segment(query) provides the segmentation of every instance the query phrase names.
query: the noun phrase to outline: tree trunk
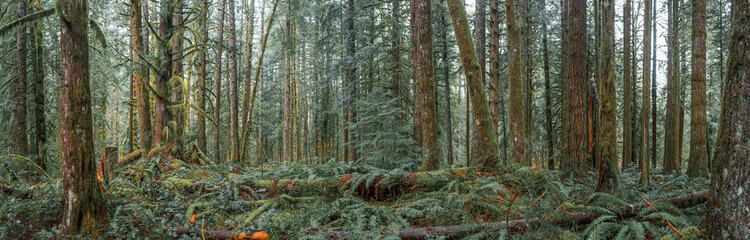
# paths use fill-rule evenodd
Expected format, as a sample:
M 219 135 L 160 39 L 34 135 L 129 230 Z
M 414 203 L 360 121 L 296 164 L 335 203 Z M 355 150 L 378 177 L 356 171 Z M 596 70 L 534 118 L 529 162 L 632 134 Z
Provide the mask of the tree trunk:
M 464 71 L 469 87 L 471 103 L 475 122 L 479 122 L 479 128 L 474 129 L 478 132 L 475 147 L 473 154 L 475 160 L 482 163 L 483 170 L 487 171 L 495 169 L 497 164 L 499 151 L 495 131 L 492 127 L 492 120 L 486 96 L 486 91 L 482 81 L 481 69 L 476 59 L 476 50 L 472 42 L 468 21 L 463 3 L 459 0 L 448 0 L 448 5 L 459 50 Z
M 652 61 L 651 82 L 651 100 L 652 98 L 651 112 L 651 167 L 656 169 L 657 163 L 656 164 L 657 143 L 657 110 L 656 67 L 656 48 L 657 28 L 658 24 L 653 24 L 652 36 L 653 40 L 651 54 L 653 57 Z M 652 0 L 652 22 L 655 23 L 657 22 L 655 0 Z
M 526 132 L 524 128 L 527 120 L 524 111 L 524 81 L 522 73 L 523 68 L 521 58 L 521 38 L 518 20 L 515 14 L 516 8 L 514 1 L 506 1 L 506 17 L 508 37 L 507 41 L 508 47 L 508 65 L 510 94 L 509 99 L 509 114 L 511 146 L 511 162 L 515 164 L 528 165 L 525 159 L 526 147 Z
M 614 2 L 611 0 L 602 0 L 601 5 L 601 11 L 602 21 L 600 55 L 601 71 L 599 92 L 601 95 L 600 118 L 600 126 L 598 129 L 599 142 L 598 148 L 600 157 L 599 160 L 599 171 L 598 184 L 595 191 L 602 192 L 610 192 L 618 188 L 617 145 L 616 125 L 615 68 L 615 63 L 614 54 L 615 50 L 614 29 Z
M 209 5 L 208 0 L 200 0 L 202 14 L 200 16 L 199 23 L 200 33 L 203 39 L 202 44 L 205 44 L 199 48 L 198 55 L 198 69 L 197 84 L 198 90 L 196 98 L 197 106 L 199 110 L 197 116 L 197 143 L 198 147 L 201 151 L 206 152 L 206 146 L 207 142 L 206 135 L 206 120 L 205 116 L 206 112 L 206 80 L 207 74 L 206 65 L 207 67 L 206 57 L 208 50 L 208 43 L 209 39 L 207 23 L 210 9 L 208 7 Z
M 44 79 L 44 64 L 43 59 L 44 50 L 42 26 L 41 21 L 36 21 L 31 25 L 33 51 L 32 49 L 32 65 L 34 69 L 33 73 L 34 83 L 35 120 L 36 134 L 36 146 L 36 154 L 38 158 L 37 162 L 40 168 L 46 170 L 46 143 L 47 139 L 46 132 L 47 127 L 45 114 L 46 106 L 45 99 L 46 99 Z M 37 4 L 35 7 L 36 11 L 42 11 L 41 7 Z
M 679 0 L 670 0 L 668 19 L 669 24 L 668 39 L 668 44 L 667 85 L 667 99 L 665 124 L 664 171 L 669 172 L 676 170 L 680 170 L 680 160 L 679 135 L 681 131 L 680 124 L 680 93 L 679 54 L 679 17 L 678 13 L 679 9 Z
M 440 165 L 440 153 L 437 129 L 437 114 L 435 102 L 435 88 L 433 76 L 433 68 L 431 18 L 431 4 L 429 0 L 414 0 L 415 12 L 415 44 L 416 62 L 413 64 L 416 69 L 416 80 L 418 95 L 420 97 L 421 111 L 416 114 L 421 118 L 422 150 L 422 171 L 430 171 L 439 169 Z
M 346 49 L 346 56 L 349 62 L 346 64 L 346 68 L 344 88 L 347 95 L 345 98 L 347 103 L 344 110 L 344 139 L 343 143 L 344 149 L 344 162 L 356 161 L 356 150 L 354 141 L 354 136 L 352 132 L 351 126 L 354 122 L 356 115 L 355 110 L 353 106 L 356 100 L 357 87 L 356 58 L 356 39 L 355 20 L 356 8 L 354 0 L 347 0 L 347 10 L 345 22 L 347 31 L 346 32 L 346 41 L 345 45 Z
M 27 28 L 25 23 L 21 23 L 17 31 L 17 60 L 16 67 L 17 71 L 16 88 L 16 133 L 18 155 L 25 156 L 28 154 L 27 124 L 27 82 L 27 67 L 26 63 L 27 51 Z M 27 0 L 18 0 L 17 15 L 19 19 L 25 17 L 27 12 Z
M 159 39 L 157 43 L 158 51 L 158 65 L 159 69 L 155 87 L 156 93 L 154 101 L 154 109 L 155 115 L 154 119 L 153 138 L 152 147 L 157 147 L 163 143 L 167 144 L 172 137 L 171 134 L 173 132 L 168 122 L 174 120 L 171 113 L 168 108 L 170 98 L 169 83 L 172 72 L 172 56 L 173 52 L 169 46 L 169 41 L 172 39 L 173 33 L 172 17 L 173 18 L 175 5 L 174 0 L 166 0 L 160 2 L 159 27 Z
M 623 61 L 624 66 L 623 73 L 623 90 L 624 94 L 623 125 L 622 161 L 621 163 L 622 169 L 626 169 L 633 163 L 632 146 L 632 128 L 633 124 L 632 119 L 632 104 L 633 96 L 632 98 L 631 71 L 631 50 L 632 46 L 631 39 L 631 24 L 632 2 L 631 0 L 626 0 L 624 8 L 624 18 L 623 22 L 624 28 L 624 35 L 623 42 L 624 40 Z
M 562 127 L 563 130 L 562 135 L 563 157 L 569 164 L 561 164 L 562 171 L 567 173 L 572 177 L 583 177 L 587 172 L 586 162 L 589 151 L 587 144 L 587 116 L 586 64 L 569 64 L 572 63 L 581 63 L 586 62 L 586 56 L 587 48 L 586 41 L 587 37 L 586 4 L 586 0 L 568 0 L 566 8 L 568 9 L 567 26 L 564 30 L 566 34 L 565 57 L 566 67 L 564 79 L 564 107 Z
M 542 30 L 543 38 L 542 42 L 543 46 L 543 62 L 545 94 L 545 107 L 546 137 L 547 165 L 549 169 L 554 169 L 553 148 L 553 140 L 551 96 L 550 68 L 549 65 L 548 40 L 547 31 L 547 22 L 546 17 L 542 22 Z M 545 6 L 546 4 L 546 0 L 543 0 L 540 6 L 542 15 L 546 16 Z
M 251 89 L 252 80 L 251 77 L 253 44 L 252 42 L 255 28 L 254 24 L 255 8 L 255 0 L 251 0 L 250 9 L 250 13 L 246 15 L 247 34 L 246 32 L 245 63 L 246 69 L 244 77 L 243 102 L 243 110 L 241 139 L 239 139 L 240 147 L 240 152 L 238 160 L 241 161 L 246 161 L 246 149 L 247 137 L 250 134 L 244 131 L 250 131 L 249 120 L 251 112 L 250 105 L 250 99 L 251 91 L 258 91 Z
M 182 49 L 183 42 L 181 33 L 178 33 L 178 35 L 174 36 L 172 47 L 172 70 L 171 77 L 179 77 L 181 81 L 172 81 L 169 85 L 169 92 L 171 96 L 170 104 L 178 106 L 169 109 L 172 119 L 169 121 L 174 121 L 174 129 L 170 126 L 170 132 L 169 141 L 172 146 L 172 151 L 178 159 L 183 159 L 183 139 L 186 117 L 185 115 L 187 106 L 183 92 L 185 88 L 184 84 L 187 84 L 189 80 L 183 76 Z M 182 12 L 184 8 L 184 0 L 174 0 L 174 14 L 172 20 L 172 26 L 179 26 L 182 24 L 183 20 Z
M 229 132 L 231 149 L 230 154 L 230 161 L 235 162 L 239 161 L 239 143 L 238 130 L 239 132 L 238 121 L 239 106 L 238 97 L 238 83 L 237 54 L 236 32 L 235 21 L 236 17 L 235 12 L 235 0 L 228 0 L 229 9 L 228 18 L 229 24 L 229 44 L 228 48 L 229 60 L 229 98 L 230 106 Z
M 499 26 L 500 22 L 499 15 L 499 6 L 497 0 L 490 0 L 489 4 L 490 6 L 490 61 L 489 87 L 490 85 L 489 94 L 489 100 L 493 126 L 493 128 L 497 131 L 499 123 L 499 104 L 500 100 L 499 87 L 499 78 L 500 74 L 499 70 L 500 46 L 500 31 Z
M 692 177 L 708 177 L 707 158 L 707 136 L 706 103 L 706 4 L 705 0 L 693 0 L 692 32 L 692 51 L 691 92 L 691 131 L 689 165 L 687 173 Z
M 642 92 L 642 107 L 641 130 L 642 131 L 641 146 L 642 153 L 639 165 L 641 172 L 639 183 L 650 184 L 649 171 L 650 173 L 650 155 L 648 154 L 649 146 L 650 101 L 651 101 L 649 94 L 651 81 L 650 76 L 652 70 L 650 65 L 651 57 L 651 6 L 652 0 L 646 0 L 644 3 L 644 15 L 643 46 L 643 69 Z
M 145 16 L 141 16 L 140 0 L 131 0 L 131 20 L 130 24 L 131 36 L 131 42 L 134 54 L 134 60 L 136 67 L 133 73 L 133 80 L 135 84 L 136 105 L 137 105 L 140 142 L 140 148 L 146 152 L 150 151 L 152 144 L 152 133 L 150 99 L 150 93 L 148 85 L 150 81 L 149 76 L 149 69 L 145 67 L 142 58 L 148 55 L 148 49 L 145 45 L 145 41 L 148 37 L 141 37 L 142 33 L 142 19 L 145 19 Z M 143 9 L 147 9 L 147 1 L 143 1 Z
M 486 13 L 485 0 L 476 0 L 475 19 L 474 35 L 475 43 L 476 53 L 482 76 L 482 81 L 483 85 L 486 85 L 486 45 Z
M 218 32 L 218 45 L 216 61 L 215 67 L 216 69 L 216 79 L 215 83 L 216 87 L 215 94 L 216 96 L 214 110 L 215 131 L 214 146 L 214 163 L 221 163 L 220 139 L 221 141 L 221 123 L 220 119 L 221 115 L 221 91 L 222 69 L 222 60 L 224 23 L 226 4 L 226 0 L 222 0 L 222 4 L 220 12 L 220 20 Z
M 450 24 L 446 18 L 447 10 L 443 4 L 441 4 L 440 16 L 441 20 L 442 38 L 443 45 L 442 52 L 443 69 L 445 94 L 446 108 L 445 116 L 447 136 L 446 135 L 447 143 L 447 164 L 450 168 L 454 163 L 453 156 L 453 133 L 452 118 L 451 85 L 450 71 L 451 67 L 451 61 L 448 54 L 449 53 L 448 30 Z
M 720 126 L 718 135 L 710 187 L 710 195 L 707 207 L 707 227 L 710 237 L 714 239 L 744 239 L 750 236 L 750 209 L 746 206 L 750 199 L 750 195 L 746 192 L 750 187 L 750 134 L 750 87 L 750 77 L 745 70 L 750 63 L 750 41 L 746 32 L 750 27 L 750 18 L 745 17 L 750 15 L 750 3 L 746 0 L 735 0 L 732 7 L 733 11 L 732 32 L 727 65 L 728 69 L 725 88 L 723 92 L 721 114 L 719 122 Z
M 96 178 L 96 167 L 94 151 L 94 140 L 89 72 L 88 35 L 89 18 L 88 13 L 88 5 L 86 0 L 66 0 L 62 3 L 61 30 L 60 34 L 61 56 L 61 95 L 59 99 L 60 109 L 60 120 L 61 154 L 64 201 L 65 209 L 63 213 L 63 234 L 68 235 L 73 235 L 83 231 L 85 226 L 106 226 L 107 216 L 104 198 Z

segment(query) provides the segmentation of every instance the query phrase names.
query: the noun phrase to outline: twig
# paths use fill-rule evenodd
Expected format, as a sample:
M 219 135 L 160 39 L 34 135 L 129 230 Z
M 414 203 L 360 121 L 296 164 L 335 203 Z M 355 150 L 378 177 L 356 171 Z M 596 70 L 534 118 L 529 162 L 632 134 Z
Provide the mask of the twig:
M 662 216 L 658 210 L 647 200 L 642 196 L 638 196 L 651 207 L 666 223 L 678 234 L 682 237 L 684 238 L 684 235 L 675 228 L 666 218 Z

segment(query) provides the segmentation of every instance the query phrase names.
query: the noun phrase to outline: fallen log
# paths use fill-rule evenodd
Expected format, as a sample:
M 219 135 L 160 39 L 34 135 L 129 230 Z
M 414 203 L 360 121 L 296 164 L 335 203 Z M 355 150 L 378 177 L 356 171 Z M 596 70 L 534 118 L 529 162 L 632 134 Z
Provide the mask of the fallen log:
M 141 150 L 136 150 L 131 153 L 128 154 L 117 160 L 118 164 L 122 164 L 127 163 L 131 161 L 136 160 L 141 157 L 142 153 Z
M 215 230 L 206 230 L 190 228 L 173 228 L 172 231 L 181 234 L 195 234 L 202 237 L 204 239 L 221 239 L 244 240 L 269 240 L 270 238 L 266 232 L 261 230 L 248 232 L 250 233 L 222 230 L 219 231 Z
M 549 220 L 543 218 L 519 219 L 507 221 L 494 222 L 483 224 L 488 228 L 503 228 L 510 232 L 517 232 L 538 227 L 543 221 L 549 221 L 553 224 L 558 225 L 588 224 L 604 213 L 593 211 L 572 213 L 565 216 Z M 454 225 L 450 226 L 441 226 L 416 228 L 393 231 L 382 231 L 380 234 L 384 236 L 397 235 L 402 239 L 422 239 L 428 236 L 446 236 L 457 230 L 462 225 Z M 665 200 L 662 201 L 669 202 L 678 207 L 689 207 L 701 204 L 706 202 L 708 195 L 707 191 Z M 643 208 L 649 206 L 644 203 L 634 204 L 620 206 L 618 214 L 619 218 L 626 218 L 635 216 Z M 322 231 L 321 234 L 329 238 L 339 239 L 349 239 L 353 237 L 352 234 L 346 231 Z M 212 239 L 230 239 L 245 233 L 232 231 L 209 231 L 213 233 L 223 233 L 221 234 L 212 235 Z M 173 231 L 185 234 L 196 234 L 200 232 L 193 230 L 180 228 Z M 252 238 L 243 238 L 246 239 L 254 239 Z

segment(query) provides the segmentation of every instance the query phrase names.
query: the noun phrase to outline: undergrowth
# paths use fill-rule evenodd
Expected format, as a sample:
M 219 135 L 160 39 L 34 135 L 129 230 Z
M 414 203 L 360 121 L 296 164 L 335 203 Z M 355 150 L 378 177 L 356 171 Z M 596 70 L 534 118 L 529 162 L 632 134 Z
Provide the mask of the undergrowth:
M 110 222 L 100 237 L 117 239 L 166 238 L 201 239 L 200 235 L 180 235 L 171 230 L 178 227 L 200 230 L 224 230 L 247 231 L 254 229 L 265 230 L 275 239 L 290 235 L 295 239 L 324 239 L 334 237 L 362 239 L 397 239 L 399 230 L 419 227 L 459 225 L 450 235 L 426 238 L 480 239 L 701 239 L 703 205 L 681 209 L 661 200 L 707 190 L 708 181 L 704 179 L 690 179 L 681 172 L 669 173 L 654 172 L 651 176 L 652 182 L 647 186 L 638 183 L 639 174 L 634 168 L 622 171 L 619 191 L 612 194 L 594 193 L 596 173 L 581 179 L 562 178 L 557 172 L 534 168 L 523 168 L 511 173 L 496 175 L 464 169 L 454 171 L 459 177 L 433 189 L 398 186 L 400 190 L 382 193 L 391 188 L 382 185 L 385 175 L 405 182 L 415 178 L 410 168 L 388 170 L 358 163 L 345 164 L 333 161 L 317 165 L 275 164 L 259 167 L 237 165 L 199 166 L 174 162 L 166 168 L 156 163 L 161 159 L 151 158 L 121 167 L 119 176 L 106 185 Z M 36 239 L 61 237 L 62 188 L 60 179 L 32 178 L 0 179 L 0 239 Z M 309 182 L 325 178 L 339 178 L 338 194 L 314 196 L 292 190 L 283 195 L 270 195 L 267 189 L 255 189 L 242 183 L 250 180 L 296 179 Z M 572 213 L 593 211 L 603 213 L 589 224 L 555 224 L 552 220 Z M 542 219 L 537 227 L 518 231 L 489 223 L 518 219 Z M 658 212 L 649 207 L 643 208 L 633 217 L 620 218 L 619 207 L 649 200 Z M 364 197 L 362 188 L 375 193 Z

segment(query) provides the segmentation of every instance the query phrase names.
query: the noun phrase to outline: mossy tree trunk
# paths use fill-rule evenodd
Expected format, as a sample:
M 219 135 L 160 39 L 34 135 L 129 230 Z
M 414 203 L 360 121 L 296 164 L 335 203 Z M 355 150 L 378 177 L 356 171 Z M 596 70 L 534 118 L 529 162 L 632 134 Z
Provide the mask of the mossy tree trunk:
M 230 154 L 230 161 L 236 162 L 239 161 L 239 137 L 238 133 L 239 131 L 238 120 L 239 112 L 238 89 L 239 82 L 238 77 L 237 55 L 236 28 L 235 0 L 228 0 L 229 10 L 228 14 L 229 28 L 229 43 L 228 47 L 229 61 L 229 98 L 230 116 L 229 120 Z
M 548 39 L 548 31 L 547 26 L 548 22 L 545 17 L 542 21 L 543 68 L 545 92 L 545 121 L 547 153 L 547 165 L 549 169 L 554 169 L 553 150 L 553 138 L 551 96 L 551 88 L 550 69 L 549 62 Z M 539 7 L 542 15 L 546 16 L 545 6 L 547 0 L 543 0 Z
M 517 17 L 515 13 L 516 9 L 514 1 L 506 1 L 506 20 L 508 36 L 507 42 L 508 46 L 508 55 L 509 89 L 510 93 L 509 100 L 509 113 L 511 148 L 511 163 L 525 165 L 526 139 L 526 132 L 524 129 L 526 122 L 524 110 L 524 81 L 522 73 L 523 68 L 521 58 L 521 36 Z
M 27 82 L 27 67 L 26 63 L 27 51 L 27 28 L 25 23 L 21 23 L 17 30 L 17 40 L 16 38 L 17 55 L 16 70 L 17 68 L 16 89 L 16 128 L 17 150 L 18 155 L 25 156 L 28 154 L 27 123 Z M 27 0 L 18 0 L 17 15 L 19 19 L 25 17 L 27 13 Z
M 31 27 L 31 33 L 33 50 L 31 54 L 33 70 L 34 86 L 34 97 L 35 109 L 34 113 L 36 133 L 35 134 L 35 150 L 37 157 L 37 162 L 40 168 L 46 170 L 46 143 L 47 139 L 46 130 L 47 129 L 45 113 L 46 107 L 45 99 L 46 99 L 45 89 L 44 66 L 43 58 L 44 50 L 42 26 L 42 22 L 39 20 L 33 23 Z M 33 8 L 37 11 L 42 11 L 41 7 L 37 2 Z
M 169 94 L 171 95 L 170 104 L 172 106 L 169 110 L 172 117 L 170 121 L 174 121 L 174 127 L 170 126 L 170 132 L 169 141 L 172 147 L 173 152 L 179 159 L 183 159 L 183 137 L 185 129 L 185 123 L 187 116 L 185 115 L 187 106 L 185 103 L 184 86 L 189 80 L 184 77 L 183 72 L 183 57 L 182 53 L 183 45 L 183 33 L 178 33 L 178 35 L 173 35 L 172 54 L 172 68 L 171 77 L 179 77 L 181 81 L 177 80 L 172 80 L 169 84 Z M 172 0 L 175 2 L 174 10 L 174 14 L 172 18 L 172 27 L 179 27 L 183 22 L 183 12 L 185 8 L 184 0 Z
M 249 135 L 246 131 L 250 131 L 249 119 L 252 111 L 250 105 L 251 92 L 258 90 L 251 89 L 252 83 L 252 57 L 253 45 L 252 41 L 255 29 L 254 23 L 255 9 L 255 0 L 251 0 L 249 12 L 246 16 L 246 25 L 245 58 L 245 68 L 243 94 L 243 106 L 241 139 L 238 141 L 242 144 L 239 146 L 240 150 L 238 161 L 244 161 L 246 158 L 246 145 Z
M 416 69 L 416 74 L 415 78 L 420 99 L 421 109 L 418 115 L 421 119 L 422 149 L 422 171 L 430 171 L 439 169 L 440 163 L 440 152 L 437 129 L 437 117 L 435 89 L 433 74 L 433 65 L 431 19 L 431 5 L 430 0 L 414 0 L 415 12 L 415 52 L 417 61 L 413 64 Z
M 478 133 L 479 138 L 476 139 L 475 148 L 472 154 L 476 163 L 481 163 L 483 170 L 487 171 L 495 169 L 498 162 L 499 149 L 495 131 L 492 127 L 492 120 L 486 96 L 486 90 L 482 82 L 482 73 L 476 55 L 476 50 L 472 41 L 468 21 L 463 3 L 459 0 L 448 0 L 448 6 L 453 24 L 454 31 L 458 45 L 461 59 L 468 85 L 473 113 L 474 121 L 479 122 L 479 128 L 474 128 Z
M 175 136 L 170 136 L 173 131 L 171 126 L 169 126 L 169 122 L 174 120 L 171 113 L 168 108 L 170 100 L 169 82 L 171 78 L 173 65 L 172 64 L 172 50 L 169 43 L 173 35 L 173 17 L 176 0 L 165 0 L 160 2 L 159 27 L 159 38 L 157 39 L 158 57 L 158 71 L 155 85 L 156 95 L 154 99 L 154 114 L 153 137 L 152 148 L 157 147 L 161 144 L 168 144 L 170 139 Z
M 199 110 L 197 117 L 197 143 L 198 147 L 201 151 L 206 152 L 207 139 L 206 138 L 206 119 L 204 114 L 206 113 L 206 80 L 207 74 L 206 65 L 207 67 L 206 57 L 208 50 L 208 46 L 207 46 L 209 37 L 207 24 L 209 13 L 208 5 L 209 6 L 208 0 L 201 0 L 200 3 L 202 12 L 200 16 L 199 23 L 200 32 L 203 39 L 201 43 L 202 45 L 197 53 L 198 61 L 198 66 L 197 85 L 198 89 L 196 98 L 197 106 Z
M 152 143 L 152 123 L 150 101 L 150 93 L 148 84 L 150 84 L 149 73 L 149 69 L 143 65 L 143 59 L 137 55 L 146 56 L 148 53 L 148 48 L 145 44 L 146 36 L 142 37 L 142 20 L 146 18 L 142 15 L 141 6 L 141 0 L 131 0 L 131 17 L 130 21 L 131 41 L 131 46 L 134 54 L 133 59 L 136 65 L 133 74 L 133 79 L 135 86 L 136 103 L 138 114 L 138 124 L 140 140 L 140 148 L 147 152 L 151 149 Z M 143 1 L 143 9 L 147 9 L 147 1 Z
M 222 69 L 223 45 L 224 25 L 226 4 L 226 0 L 222 0 L 222 4 L 220 12 L 220 20 L 218 32 L 218 42 L 215 67 L 216 69 L 215 91 L 214 118 L 215 124 L 214 149 L 214 163 L 221 163 L 221 151 L 220 147 L 221 139 L 221 123 L 220 119 L 221 113 L 221 91 Z
M 595 191 L 610 192 L 616 189 L 618 182 L 617 147 L 616 122 L 615 71 L 616 72 L 614 54 L 615 50 L 614 27 L 614 0 L 601 0 L 601 6 L 602 26 L 600 38 L 600 56 L 601 72 L 600 80 L 601 84 L 599 90 L 601 95 L 600 118 L 600 127 L 598 128 L 599 144 L 598 149 L 600 157 L 598 167 L 599 171 L 598 184 Z
M 632 0 L 627 0 L 623 8 L 624 14 L 623 22 L 624 28 L 624 33 L 623 42 L 624 47 L 623 54 L 623 62 L 624 66 L 623 73 L 623 92 L 624 96 L 623 113 L 623 132 L 622 169 L 628 168 L 632 162 L 633 164 L 632 143 L 632 128 L 633 124 L 632 119 L 632 101 L 631 66 L 631 50 L 632 46 L 631 41 L 631 26 Z
M 722 101 L 719 132 L 717 138 L 714 163 L 712 167 L 712 180 L 710 186 L 710 195 L 707 208 L 707 227 L 710 239 L 748 239 L 750 235 L 750 209 L 747 205 L 750 200 L 750 171 L 750 125 L 750 76 L 746 70 L 750 63 L 750 40 L 747 36 L 747 29 L 750 29 L 750 3 L 746 0 L 735 0 L 733 4 L 733 16 L 731 41 L 727 66 L 728 71 Z
M 586 62 L 587 47 L 586 42 L 587 37 L 586 0 L 567 0 L 567 14 L 567 25 L 564 30 L 566 40 L 564 60 L 566 68 L 564 78 L 564 109 L 562 125 L 562 135 L 563 158 L 566 164 L 561 164 L 562 171 L 573 177 L 583 177 L 586 173 L 588 168 L 586 162 L 589 151 L 587 143 L 588 120 L 586 116 L 587 108 L 586 98 L 587 94 L 586 81 L 587 70 L 585 64 L 574 64 Z
M 96 167 L 94 151 L 94 142 L 92 112 L 92 101 L 89 76 L 88 5 L 86 0 L 66 0 L 62 2 L 61 31 L 60 37 L 61 53 L 61 95 L 59 99 L 60 109 L 60 120 L 61 154 L 64 203 L 65 207 L 62 221 L 64 234 L 75 234 L 85 231 L 94 231 L 94 227 L 100 226 L 107 221 L 106 205 L 98 182 L 96 178 Z
M 448 166 L 452 166 L 454 162 L 453 159 L 453 126 L 452 120 L 453 112 L 452 114 L 451 87 L 451 80 L 450 76 L 451 62 L 449 58 L 449 52 L 448 29 L 451 26 L 446 17 L 447 10 L 443 4 L 440 4 L 441 7 L 440 12 L 441 38 L 443 44 L 442 49 L 443 73 L 445 97 L 445 101 L 446 107 L 445 114 L 447 149 L 447 155 L 446 157 Z M 444 3 L 445 1 L 440 2 Z
M 706 0 L 692 0 L 693 11 L 692 20 L 692 52 L 691 91 L 691 128 L 690 150 L 688 171 L 688 175 L 692 177 L 708 177 L 707 143 L 706 94 Z
M 641 148 L 642 152 L 639 164 L 641 175 L 639 182 L 649 184 L 650 182 L 649 174 L 650 170 L 650 155 L 648 152 L 650 146 L 649 142 L 650 104 L 651 99 L 649 94 L 651 81 L 650 77 L 651 67 L 650 63 L 651 59 L 651 6 L 652 0 L 646 0 L 644 3 L 644 11 L 643 50 L 643 58 L 642 103 L 641 130 L 642 136 L 641 141 Z
M 681 153 L 680 148 L 680 134 L 682 130 L 680 122 L 681 119 L 680 114 L 680 93 L 679 40 L 679 0 L 670 0 L 669 4 L 668 19 L 668 43 L 667 84 L 667 99 L 666 108 L 664 148 L 664 171 L 668 172 L 676 170 L 680 170 L 681 164 L 680 157 Z

